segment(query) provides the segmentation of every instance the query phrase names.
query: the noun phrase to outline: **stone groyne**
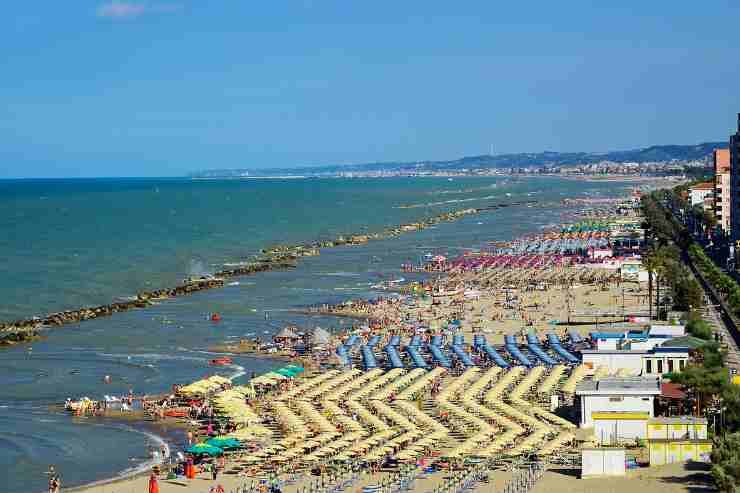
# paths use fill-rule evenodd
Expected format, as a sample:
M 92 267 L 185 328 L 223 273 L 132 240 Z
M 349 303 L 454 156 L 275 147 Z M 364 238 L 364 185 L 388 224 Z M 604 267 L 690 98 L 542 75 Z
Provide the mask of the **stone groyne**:
M 349 245 L 361 245 L 373 240 L 386 239 L 410 232 L 419 231 L 443 222 L 452 222 L 467 216 L 501 208 L 536 203 L 536 201 L 502 203 L 480 208 L 471 208 L 442 213 L 418 222 L 404 224 L 384 229 L 383 232 L 355 234 L 340 236 L 335 239 L 299 244 L 275 245 L 262 250 L 262 256 L 255 261 L 238 267 L 226 269 L 217 272 L 211 277 L 189 279 L 176 286 L 138 293 L 133 299 L 104 305 L 52 313 L 42 318 L 37 317 L 0 324 L 0 346 L 7 346 L 32 341 L 38 339 L 42 330 L 80 322 L 134 309 L 146 308 L 156 301 L 176 297 L 188 295 L 204 290 L 223 287 L 226 279 L 269 271 L 295 268 L 299 257 L 319 255 L 321 249 Z

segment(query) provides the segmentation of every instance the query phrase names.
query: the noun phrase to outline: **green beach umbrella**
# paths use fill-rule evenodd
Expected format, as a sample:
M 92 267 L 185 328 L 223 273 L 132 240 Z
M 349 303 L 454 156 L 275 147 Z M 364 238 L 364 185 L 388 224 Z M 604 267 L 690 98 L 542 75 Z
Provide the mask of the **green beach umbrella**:
M 222 455 L 224 451 L 220 448 L 206 443 L 198 443 L 185 450 L 186 453 L 197 455 L 204 455 L 215 456 Z
M 282 368 L 275 371 L 277 373 L 291 378 L 295 377 L 297 373 L 295 370 L 288 368 Z
M 238 448 L 242 446 L 239 440 L 232 438 L 225 438 L 215 437 L 206 441 L 206 444 L 215 447 L 223 449 L 229 449 Z
M 297 373 L 301 373 L 305 371 L 305 370 L 303 367 L 295 365 L 290 365 L 285 368 L 289 368 L 293 371 Z

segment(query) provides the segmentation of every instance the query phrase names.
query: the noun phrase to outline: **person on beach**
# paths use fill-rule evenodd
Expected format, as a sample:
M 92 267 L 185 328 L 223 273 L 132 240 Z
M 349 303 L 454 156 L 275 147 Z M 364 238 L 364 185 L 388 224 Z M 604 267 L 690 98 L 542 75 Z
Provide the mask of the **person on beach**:
M 154 472 L 152 472 L 151 476 L 150 474 L 148 489 L 148 493 L 159 493 L 159 488 L 157 478 Z
M 217 480 L 218 472 L 218 468 L 215 460 L 214 460 L 211 465 L 211 468 L 212 480 L 215 481 Z

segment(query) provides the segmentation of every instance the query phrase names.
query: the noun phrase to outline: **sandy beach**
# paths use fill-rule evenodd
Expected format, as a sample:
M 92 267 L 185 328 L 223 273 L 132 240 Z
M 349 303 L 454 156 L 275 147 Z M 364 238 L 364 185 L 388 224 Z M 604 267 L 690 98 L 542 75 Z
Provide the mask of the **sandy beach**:
M 208 440 L 201 417 L 217 414 L 235 426 L 221 431 L 217 441 L 238 438 L 245 449 L 227 453 L 215 482 L 208 471 L 169 479 L 159 475 L 160 491 L 206 492 L 220 485 L 226 491 L 262 491 L 271 484 L 285 492 L 323 491 L 360 491 L 378 486 L 385 491 L 456 491 L 463 487 L 477 491 L 500 490 L 525 480 L 538 491 L 620 491 L 637 487 L 646 491 L 693 491 L 707 482 L 704 465 L 679 465 L 631 470 L 620 479 L 577 479 L 580 446 L 594 444 L 593 437 L 575 431 L 574 386 L 585 378 L 601 379 L 609 373 L 567 359 L 546 366 L 528 365 L 509 347 L 513 340 L 549 346 L 553 337 L 571 349 L 576 334 L 586 337 L 591 331 L 622 331 L 640 326 L 627 319 L 643 316 L 648 312 L 647 286 L 598 262 L 577 262 L 557 254 L 512 255 L 506 253 L 448 261 L 424 283 L 409 285 L 373 300 L 349 300 L 339 305 L 317 307 L 317 312 L 358 319 L 352 331 L 333 335 L 314 331 L 309 341 L 311 351 L 283 369 L 254 378 L 249 385 L 233 387 L 227 379 L 205 379 L 179 389 L 173 402 L 151 403 L 150 411 L 161 415 L 171 406 L 189 405 L 196 441 Z M 149 478 L 144 475 L 82 489 L 94 493 L 132 492 L 147 489 Z M 458 346 L 449 364 L 433 348 L 444 338 Z M 430 364 L 434 369 L 404 367 L 397 349 L 403 347 L 415 366 Z M 428 344 L 432 360 L 414 356 L 414 344 Z M 279 334 L 284 345 L 297 336 L 287 329 Z M 388 371 L 376 366 L 375 358 L 385 358 Z M 530 349 L 529 358 L 543 358 L 530 346 L 520 346 Z M 644 451 L 637 449 L 629 452 L 644 461 Z M 601 233 L 580 233 L 582 237 L 600 238 Z M 480 471 L 487 471 L 488 481 L 481 481 Z M 558 239 L 551 234 L 546 245 Z

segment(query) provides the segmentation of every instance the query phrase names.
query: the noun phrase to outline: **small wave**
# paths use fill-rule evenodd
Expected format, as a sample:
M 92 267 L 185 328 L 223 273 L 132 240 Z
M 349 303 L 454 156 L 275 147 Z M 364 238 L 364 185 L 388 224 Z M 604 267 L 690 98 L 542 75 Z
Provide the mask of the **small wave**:
M 144 473 L 148 471 L 155 465 L 161 463 L 161 458 L 151 458 L 136 466 L 124 469 L 115 476 L 83 485 L 86 488 L 108 484 L 114 482 Z M 158 450 L 164 447 L 166 456 L 171 456 L 171 450 L 169 444 L 159 436 L 150 432 L 129 427 L 119 427 L 122 429 L 126 429 L 130 431 L 144 435 L 151 440 L 157 445 L 156 449 Z
M 238 281 L 232 281 L 234 282 L 230 282 L 226 285 L 231 286 L 239 286 L 241 283 Z
M 339 277 L 356 277 L 360 275 L 359 273 L 351 272 L 347 272 L 342 271 L 338 272 L 333 272 L 322 274 L 326 276 Z
M 237 365 L 231 365 L 229 366 L 237 371 L 228 377 L 232 381 L 236 379 L 245 375 L 246 375 L 246 370 L 244 367 Z
M 431 202 L 425 203 L 413 204 L 398 206 L 394 206 L 394 208 L 418 208 L 436 206 L 440 206 L 450 204 L 454 204 L 477 201 L 494 199 L 498 196 L 494 195 L 490 195 L 482 197 L 476 197 L 464 199 L 454 199 L 443 201 Z M 507 196 L 511 196 L 511 194 L 507 194 Z
M 123 359 L 133 359 L 133 358 L 157 361 L 160 360 L 168 360 L 191 361 L 205 361 L 205 359 L 196 357 L 182 355 L 170 354 L 148 353 L 132 354 L 100 353 L 96 353 L 98 356 Z
M 214 352 L 206 350 L 191 349 L 187 349 L 189 350 L 185 350 L 188 352 L 207 355 L 213 355 L 228 354 L 226 353 L 218 352 Z M 194 358 L 192 359 L 196 359 L 200 360 L 204 358 Z

